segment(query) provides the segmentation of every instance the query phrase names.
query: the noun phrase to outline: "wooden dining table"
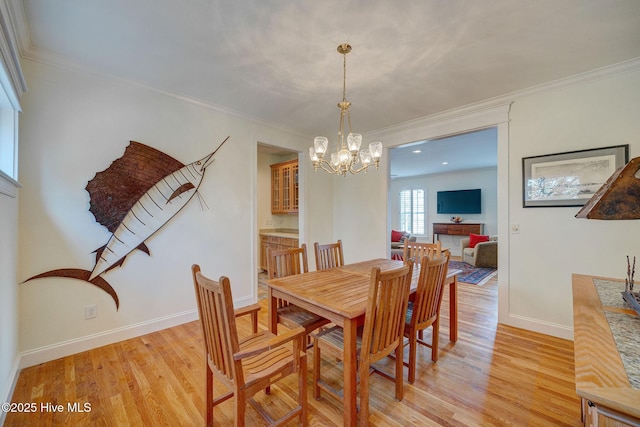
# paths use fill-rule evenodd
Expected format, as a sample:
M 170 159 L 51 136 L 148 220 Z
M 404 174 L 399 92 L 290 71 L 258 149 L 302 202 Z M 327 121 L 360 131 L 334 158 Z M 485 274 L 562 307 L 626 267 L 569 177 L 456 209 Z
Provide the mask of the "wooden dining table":
M 277 300 L 281 299 L 326 318 L 344 329 L 344 358 L 343 363 L 344 389 L 344 426 L 355 426 L 357 422 L 357 357 L 356 340 L 358 327 L 364 324 L 364 320 L 369 289 L 371 269 L 378 266 L 382 272 L 403 266 L 403 261 L 384 259 L 373 259 L 322 271 L 316 271 L 273 279 L 267 281 L 269 297 L 268 306 L 270 331 L 277 333 Z M 462 270 L 449 270 L 445 282 L 449 284 L 450 296 L 450 341 L 457 341 L 458 318 L 457 313 L 457 278 Z M 420 272 L 419 268 L 414 268 L 411 291 L 415 292 Z

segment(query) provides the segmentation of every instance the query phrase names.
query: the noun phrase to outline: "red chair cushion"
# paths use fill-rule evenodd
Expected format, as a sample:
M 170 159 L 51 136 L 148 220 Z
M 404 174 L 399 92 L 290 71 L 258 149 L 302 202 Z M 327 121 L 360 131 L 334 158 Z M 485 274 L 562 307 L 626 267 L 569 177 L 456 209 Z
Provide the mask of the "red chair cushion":
M 391 241 L 394 242 L 399 242 L 404 233 L 401 231 L 392 230 L 391 233 Z
M 489 241 L 490 239 L 488 235 L 479 235 L 471 233 L 469 236 L 470 241 L 469 242 L 469 248 L 474 248 L 478 243 L 483 242 Z

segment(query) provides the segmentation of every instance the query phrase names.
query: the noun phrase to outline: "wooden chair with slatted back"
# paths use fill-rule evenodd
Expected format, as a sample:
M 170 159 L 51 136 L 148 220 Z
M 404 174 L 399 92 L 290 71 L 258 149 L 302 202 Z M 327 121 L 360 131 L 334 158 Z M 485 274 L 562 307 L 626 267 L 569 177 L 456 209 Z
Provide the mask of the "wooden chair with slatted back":
M 268 331 L 255 332 L 240 340 L 237 331 L 229 278 L 222 276 L 217 282 L 207 278 L 202 274 L 198 265 L 192 265 L 192 272 L 199 314 L 205 343 L 206 397 L 206 422 L 209 427 L 214 424 L 213 411 L 215 406 L 235 396 L 235 426 L 244 426 L 246 404 L 250 403 L 263 418 L 272 425 L 281 425 L 299 416 L 301 425 L 307 426 L 306 380 L 307 362 L 305 347 L 305 333 L 303 328 L 299 327 L 277 336 Z M 253 398 L 255 394 L 288 375 L 298 375 L 297 406 L 275 422 Z M 214 378 L 229 389 L 228 393 L 217 397 L 213 396 Z M 244 314 L 250 311 L 241 309 Z
M 337 243 L 321 244 L 317 242 L 314 243 L 314 248 L 316 264 L 316 270 L 320 271 L 338 267 L 344 265 L 344 258 L 342 245 L 342 241 L 338 239 Z
M 403 400 L 403 332 L 412 278 L 413 263 L 408 262 L 400 268 L 383 272 L 378 268 L 373 268 L 371 273 L 367 306 L 362 334 L 358 337 L 357 348 L 358 371 L 360 382 L 360 425 L 368 425 L 369 403 L 369 382 L 370 368 L 395 382 L 395 396 L 397 400 Z M 313 374 L 314 398 L 320 399 L 322 390 L 339 399 L 343 398 L 342 392 L 323 381 L 320 374 L 321 354 L 325 353 L 340 360 L 344 360 L 344 351 L 343 328 L 334 325 L 311 335 L 314 340 Z M 372 364 L 393 354 L 395 358 L 395 376 L 391 376 L 377 369 Z
M 409 345 L 409 361 L 404 363 L 408 368 L 408 383 L 414 383 L 416 374 L 416 360 L 417 344 L 421 344 L 431 348 L 432 352 L 431 358 L 434 362 L 438 360 L 438 353 L 440 310 L 450 254 L 446 249 L 441 256 L 432 258 L 422 257 L 418 285 L 413 300 L 409 302 L 404 330 L 404 336 L 409 339 L 405 345 Z M 431 345 L 423 340 L 423 331 L 432 326 L 432 340 Z
M 302 244 L 300 248 L 280 249 L 267 248 L 267 265 L 270 279 L 304 273 L 308 272 L 308 265 L 306 244 Z M 322 317 L 287 302 L 279 298 L 276 305 L 278 316 L 278 322 L 289 328 L 294 328 L 298 326 L 302 326 L 308 334 L 312 331 L 330 322 Z
M 440 241 L 433 243 L 429 243 L 411 242 L 406 239 L 405 238 L 403 250 L 403 260 L 412 260 L 417 265 L 419 265 L 423 257 L 431 258 L 436 257 L 440 257 L 442 250 Z

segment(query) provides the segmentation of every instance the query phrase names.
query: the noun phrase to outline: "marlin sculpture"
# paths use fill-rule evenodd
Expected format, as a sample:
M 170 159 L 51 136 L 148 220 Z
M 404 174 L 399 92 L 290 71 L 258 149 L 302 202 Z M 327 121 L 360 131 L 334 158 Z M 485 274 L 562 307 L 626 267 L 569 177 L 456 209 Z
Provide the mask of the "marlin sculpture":
M 108 293 L 119 309 L 119 299 L 114 289 L 102 276 L 106 272 L 122 265 L 129 254 L 137 249 L 151 255 L 145 241 L 158 231 L 186 205 L 197 192 L 207 168 L 213 162 L 215 154 L 229 138 L 228 136 L 216 150 L 197 161 L 184 165 L 170 156 L 155 149 L 135 141 L 131 141 L 123 156 L 115 161 L 105 170 L 96 174 L 94 178 L 88 182 L 86 189 L 90 195 L 90 209 L 97 221 L 113 233 L 105 245 L 95 250 L 96 258 L 93 270 L 69 268 L 52 270 L 29 278 L 25 282 L 38 278 L 55 277 L 72 278 L 84 281 L 96 286 Z

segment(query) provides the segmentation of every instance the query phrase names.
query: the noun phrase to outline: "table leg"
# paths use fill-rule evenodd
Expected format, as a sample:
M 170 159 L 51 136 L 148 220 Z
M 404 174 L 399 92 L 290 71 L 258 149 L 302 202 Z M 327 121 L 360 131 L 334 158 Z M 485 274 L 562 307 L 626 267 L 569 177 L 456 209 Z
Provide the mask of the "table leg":
M 357 326 L 355 321 L 346 319 L 343 330 L 344 336 L 344 358 L 343 363 L 344 389 L 344 426 L 357 426 L 357 376 L 356 347 Z
M 457 341 L 458 329 L 458 319 L 457 296 L 457 275 L 453 277 L 453 281 L 449 284 L 450 296 L 450 341 L 455 342 Z

